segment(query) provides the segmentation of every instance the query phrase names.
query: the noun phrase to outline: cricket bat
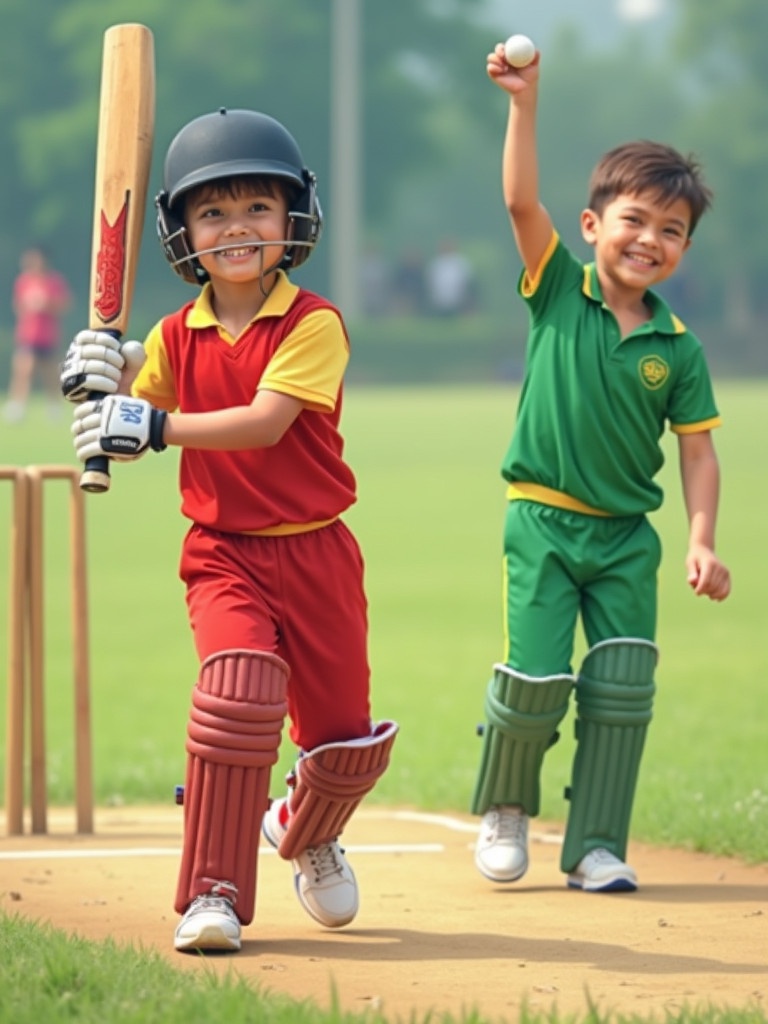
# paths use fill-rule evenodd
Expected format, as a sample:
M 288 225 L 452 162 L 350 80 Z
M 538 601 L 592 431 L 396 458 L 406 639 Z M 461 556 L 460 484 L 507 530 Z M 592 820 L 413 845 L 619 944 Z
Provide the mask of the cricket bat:
M 110 332 L 119 339 L 126 330 L 130 313 L 144 221 L 153 142 L 155 107 L 155 72 L 153 36 L 149 28 L 136 22 L 111 25 L 104 34 L 97 139 L 88 323 L 90 329 Z M 109 460 L 108 456 L 96 456 L 87 460 L 80 479 L 80 487 L 87 492 L 102 493 L 110 487 Z M 103 397 L 93 393 L 90 398 Z

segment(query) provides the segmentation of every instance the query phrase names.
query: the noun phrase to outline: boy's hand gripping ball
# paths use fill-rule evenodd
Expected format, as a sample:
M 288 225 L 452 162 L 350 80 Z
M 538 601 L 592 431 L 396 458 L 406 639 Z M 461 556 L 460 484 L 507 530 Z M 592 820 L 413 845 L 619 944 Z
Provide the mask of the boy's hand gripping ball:
M 509 37 L 504 44 L 505 59 L 510 66 L 516 68 L 521 68 L 525 67 L 531 63 L 535 57 L 536 51 L 535 45 L 529 37 L 521 34 L 516 34 Z

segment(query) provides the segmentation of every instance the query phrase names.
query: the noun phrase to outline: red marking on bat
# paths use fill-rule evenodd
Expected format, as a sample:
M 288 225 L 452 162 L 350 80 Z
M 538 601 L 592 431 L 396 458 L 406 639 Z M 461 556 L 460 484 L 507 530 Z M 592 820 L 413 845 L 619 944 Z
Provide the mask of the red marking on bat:
M 110 224 L 103 210 L 100 215 L 100 242 L 95 264 L 96 284 L 96 297 L 94 303 L 94 309 L 103 323 L 108 324 L 114 321 L 122 310 L 124 297 L 123 292 L 126 257 L 126 233 L 130 195 L 130 191 L 126 191 L 124 204 L 114 223 Z

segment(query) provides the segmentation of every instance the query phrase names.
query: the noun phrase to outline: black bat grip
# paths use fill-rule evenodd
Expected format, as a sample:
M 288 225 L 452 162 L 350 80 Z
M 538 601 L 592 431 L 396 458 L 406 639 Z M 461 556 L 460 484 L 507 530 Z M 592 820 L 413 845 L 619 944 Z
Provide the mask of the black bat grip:
M 79 483 L 81 490 L 90 493 L 103 493 L 109 490 L 111 482 L 109 465 L 111 460 L 104 454 L 87 458 Z M 102 392 L 91 392 L 88 396 L 89 400 L 97 400 L 106 397 Z
M 80 489 L 89 493 L 103 493 L 109 490 L 111 482 L 109 467 L 110 458 L 106 456 L 93 456 L 87 460 L 80 478 Z
M 80 478 L 80 489 L 89 493 L 103 493 L 109 490 L 111 482 L 109 467 L 110 459 L 106 456 L 93 456 L 87 460 Z

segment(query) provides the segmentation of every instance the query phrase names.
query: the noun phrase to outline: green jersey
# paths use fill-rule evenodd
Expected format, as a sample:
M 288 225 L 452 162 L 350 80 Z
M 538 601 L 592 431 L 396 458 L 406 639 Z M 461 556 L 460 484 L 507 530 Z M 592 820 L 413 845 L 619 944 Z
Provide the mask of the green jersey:
M 503 463 L 502 475 L 510 484 L 510 498 L 528 498 L 559 507 L 600 515 L 619 516 L 645 514 L 660 507 L 664 494 L 654 479 L 665 461 L 659 441 L 667 425 L 676 433 L 706 431 L 721 424 L 701 343 L 651 290 L 644 296 L 652 317 L 623 339 L 615 316 L 603 301 L 595 265 L 580 263 L 555 234 L 534 279 L 523 273 L 518 290 L 529 308 L 530 320 L 525 373 L 514 434 Z

